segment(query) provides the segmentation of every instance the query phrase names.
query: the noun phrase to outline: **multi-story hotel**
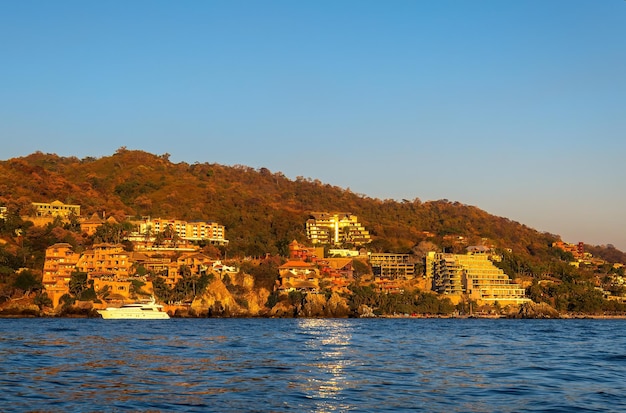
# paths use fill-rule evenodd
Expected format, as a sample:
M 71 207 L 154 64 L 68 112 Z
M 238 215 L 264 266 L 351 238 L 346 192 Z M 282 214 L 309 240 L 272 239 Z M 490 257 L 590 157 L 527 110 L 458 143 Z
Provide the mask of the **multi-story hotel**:
M 228 241 L 225 237 L 225 226 L 212 222 L 205 222 L 199 221 L 189 222 L 181 220 L 171 219 L 162 219 L 160 218 L 154 219 L 147 218 L 139 223 L 139 230 L 140 234 L 150 233 L 153 235 L 164 231 L 170 227 L 182 240 L 197 241 L 207 241 L 215 245 L 227 245 Z
M 431 282 L 433 291 L 454 296 L 460 296 L 465 293 L 472 299 L 482 304 L 492 304 L 497 302 L 503 305 L 514 304 L 522 304 L 530 301 L 525 295 L 525 290 L 519 285 L 511 281 L 508 275 L 492 263 L 486 253 L 477 251 L 464 254 L 456 254 L 429 252 L 426 257 L 426 280 Z
M 349 213 L 336 213 L 314 212 L 306 223 L 306 230 L 308 239 L 314 244 L 326 244 L 337 245 L 352 244 L 356 246 L 369 243 L 371 240 L 369 232 L 358 222 L 358 217 Z
M 60 297 L 69 292 L 69 285 L 72 273 L 76 270 L 76 264 L 78 263 L 80 255 L 74 252 L 72 246 L 67 243 L 57 243 L 46 249 L 42 282 L 49 297 L 52 301 L 55 308 L 59 303 Z

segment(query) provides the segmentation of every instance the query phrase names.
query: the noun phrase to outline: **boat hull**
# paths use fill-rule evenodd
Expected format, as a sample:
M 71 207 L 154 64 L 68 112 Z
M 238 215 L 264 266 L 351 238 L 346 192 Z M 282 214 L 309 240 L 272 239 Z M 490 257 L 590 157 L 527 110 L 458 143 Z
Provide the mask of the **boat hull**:
M 103 310 L 96 310 L 101 315 L 103 319 L 170 319 L 169 315 L 165 312 L 159 311 L 116 311 L 117 309 L 107 309 Z
M 153 298 L 150 302 L 145 303 L 141 303 L 126 304 L 121 307 L 109 307 L 103 310 L 96 310 L 101 315 L 103 319 L 170 319 L 168 313 L 163 311 L 163 307 L 155 303 Z

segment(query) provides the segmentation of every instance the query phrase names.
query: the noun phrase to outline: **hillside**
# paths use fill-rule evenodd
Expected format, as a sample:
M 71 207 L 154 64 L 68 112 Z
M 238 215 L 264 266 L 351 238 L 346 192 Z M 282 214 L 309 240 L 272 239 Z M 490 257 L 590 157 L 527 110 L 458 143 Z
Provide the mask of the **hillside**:
M 25 157 L 0 162 L 0 172 L 4 178 L 0 186 L 0 204 L 23 213 L 28 211 L 31 202 L 48 202 L 57 199 L 65 203 L 80 204 L 83 217 L 98 212 L 121 219 L 125 216 L 169 217 L 190 220 L 213 220 L 226 226 L 230 254 L 256 256 L 283 253 L 288 242 L 294 239 L 305 241 L 304 224 L 311 211 L 344 211 L 356 214 L 375 239 L 371 249 L 390 252 L 408 252 L 422 241 L 428 240 L 443 248 L 462 249 L 464 245 L 487 242 L 496 247 L 511 248 L 516 254 L 543 259 L 551 255 L 549 247 L 558 236 L 539 232 L 519 223 L 489 214 L 475 207 L 445 200 L 422 202 L 418 199 L 400 202 L 372 198 L 308 178 L 287 179 L 282 173 L 242 166 L 225 166 L 213 163 L 171 163 L 167 154 L 159 156 L 140 151 L 120 148 L 114 155 L 100 158 L 66 158 L 51 154 L 35 153 Z
M 491 215 L 479 208 L 445 200 L 422 202 L 418 199 L 397 201 L 375 199 L 308 178 L 289 179 L 279 172 L 240 166 L 226 166 L 213 163 L 171 163 L 167 154 L 159 156 L 140 151 L 122 148 L 108 157 L 80 159 L 40 153 L 0 162 L 0 206 L 7 207 L 7 218 L 0 221 L 0 301 L 8 305 L 30 294 L 31 301 L 40 308 L 46 305 L 46 295 L 41 293 L 41 275 L 46 247 L 63 241 L 81 249 L 94 243 L 94 237 L 81 233 L 75 222 L 37 227 L 19 217 L 33 213 L 31 202 L 50 202 L 57 199 L 65 203 L 81 205 L 82 217 L 97 213 L 123 221 L 127 216 L 213 221 L 225 226 L 229 246 L 205 251 L 242 264 L 242 277 L 251 276 L 252 286 L 231 281 L 221 288 L 213 287 L 195 297 L 203 303 L 194 313 L 230 314 L 237 306 L 248 315 L 335 315 L 355 312 L 364 305 L 389 314 L 399 312 L 451 313 L 445 297 L 436 304 L 431 295 L 419 292 L 424 286 L 413 282 L 402 295 L 392 297 L 355 283 L 347 296 L 320 297 L 292 294 L 281 296 L 272 293 L 278 274 L 278 267 L 288 254 L 288 244 L 295 239 L 306 244 L 305 221 L 316 211 L 352 212 L 370 233 L 373 241 L 366 247 L 373 252 L 411 253 L 418 271 L 423 270 L 422 259 L 427 251 L 464 252 L 467 245 L 486 245 L 494 248 L 502 259 L 493 263 L 526 288 L 527 297 L 537 303 L 544 303 L 562 313 L 612 314 L 625 312 L 624 268 L 613 263 L 626 263 L 626 255 L 612 246 L 584 246 L 597 259 L 574 266 L 569 264 L 574 258 L 571 253 L 551 247 L 559 236 L 540 232 L 508 219 Z M 369 267 L 355 260 L 353 264 L 360 274 L 369 274 Z M 272 256 L 254 264 L 245 257 L 263 257 Z M 227 311 L 224 303 L 239 303 Z M 181 283 L 183 290 L 190 286 Z

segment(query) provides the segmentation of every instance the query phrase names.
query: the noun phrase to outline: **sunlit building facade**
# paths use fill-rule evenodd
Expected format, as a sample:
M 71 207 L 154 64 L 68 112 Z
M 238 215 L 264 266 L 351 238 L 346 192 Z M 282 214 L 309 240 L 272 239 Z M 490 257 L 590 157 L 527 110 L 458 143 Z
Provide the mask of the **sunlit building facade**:
M 57 200 L 56 200 L 51 203 L 39 203 L 33 202 L 32 205 L 35 211 L 35 215 L 38 217 L 55 217 L 68 218 L 72 215 L 76 216 L 76 217 L 80 216 L 80 205 L 65 204 Z
M 357 246 L 366 244 L 372 241 L 369 233 L 358 221 L 358 217 L 349 213 L 338 213 L 314 212 L 306 223 L 306 229 L 307 237 L 312 244 L 321 244 L 340 245 L 351 244 Z
M 212 244 L 217 245 L 227 245 L 228 241 L 225 236 L 225 226 L 212 222 L 195 221 L 190 222 L 174 219 L 163 219 L 159 218 L 153 219 L 148 218 L 139 223 L 139 230 L 140 234 L 144 234 L 155 235 L 159 233 L 164 232 L 169 228 L 172 231 L 179 237 L 184 240 L 191 241 L 207 241 Z
M 493 264 L 485 252 L 469 252 L 465 254 L 456 254 L 429 252 L 426 257 L 426 276 L 434 291 L 452 296 L 466 294 L 472 299 L 480 303 L 491 304 L 497 302 L 502 305 L 513 304 L 522 304 L 530 301 L 525 295 L 525 289 L 511 280 L 507 274 Z
M 60 297 L 69 293 L 69 286 L 72 273 L 76 270 L 76 266 L 79 260 L 80 254 L 73 251 L 73 247 L 67 243 L 58 243 L 51 246 L 46 249 L 42 282 L 48 296 L 52 301 L 54 307 L 58 306 Z

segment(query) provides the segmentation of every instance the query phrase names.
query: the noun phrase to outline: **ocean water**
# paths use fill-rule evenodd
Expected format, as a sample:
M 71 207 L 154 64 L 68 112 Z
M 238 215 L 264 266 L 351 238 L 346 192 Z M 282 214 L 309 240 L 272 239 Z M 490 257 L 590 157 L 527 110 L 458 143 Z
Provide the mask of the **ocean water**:
M 469 319 L 177 319 L 148 321 L 85 319 L 1 319 L 0 324 L 0 412 L 370 412 L 395 411 L 460 412 L 626 412 L 626 320 L 491 320 Z

